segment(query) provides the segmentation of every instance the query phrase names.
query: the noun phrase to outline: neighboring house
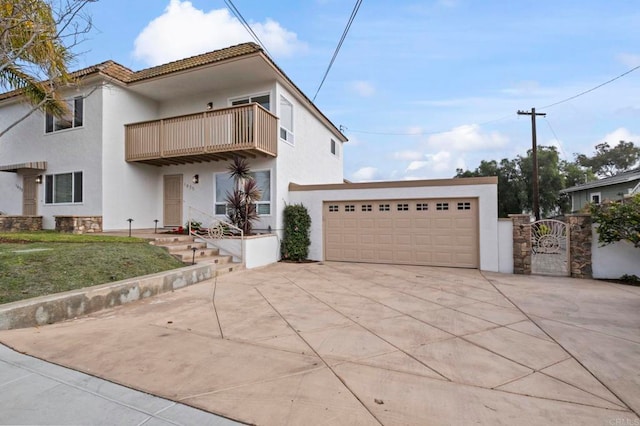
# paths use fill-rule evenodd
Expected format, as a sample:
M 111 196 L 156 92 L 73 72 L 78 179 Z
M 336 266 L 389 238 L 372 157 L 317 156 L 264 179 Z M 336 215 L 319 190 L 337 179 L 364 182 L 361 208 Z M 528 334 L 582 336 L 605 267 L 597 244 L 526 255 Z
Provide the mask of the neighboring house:
M 633 170 L 619 173 L 614 176 L 601 179 L 561 190 L 560 194 L 568 194 L 571 198 L 571 208 L 572 212 L 580 212 L 588 203 L 599 203 L 609 200 L 619 200 L 634 194 L 640 192 L 640 168 Z
M 225 219 L 226 193 L 233 188 L 227 168 L 235 154 L 247 159 L 263 195 L 257 207 L 260 218 L 256 228 L 281 234 L 283 209 L 287 203 L 303 203 L 312 217 L 310 259 L 337 260 L 477 268 L 498 272 L 497 178 L 470 178 L 368 183 L 345 183 L 343 173 L 343 146 L 347 139 L 255 43 L 247 43 L 135 72 L 109 61 L 73 73 L 80 85 L 66 93 L 73 114 L 61 120 L 36 112 L 0 139 L 0 209 L 8 215 L 41 215 L 44 229 L 56 228 L 56 217 L 89 216 L 100 221 L 102 230 L 126 230 L 130 218 L 134 229 L 169 227 L 184 225 L 192 208 L 219 219 Z M 28 108 L 15 91 L 0 95 L 0 129 L 10 125 Z M 277 243 L 264 250 L 278 251 Z

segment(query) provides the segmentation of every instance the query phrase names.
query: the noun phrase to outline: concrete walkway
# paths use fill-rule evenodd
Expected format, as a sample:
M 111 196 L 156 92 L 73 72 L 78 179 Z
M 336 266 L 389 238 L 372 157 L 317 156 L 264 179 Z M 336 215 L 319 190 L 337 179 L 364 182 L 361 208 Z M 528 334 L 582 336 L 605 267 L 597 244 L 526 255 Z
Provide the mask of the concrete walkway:
M 640 424 L 640 379 L 638 365 L 640 349 L 640 289 L 591 281 L 481 273 L 473 270 L 384 265 L 327 263 L 323 264 L 279 264 L 256 270 L 244 271 L 72 321 L 38 328 L 0 332 L 0 341 L 16 349 L 86 373 L 244 422 L 269 425 L 326 424 L 572 424 Z

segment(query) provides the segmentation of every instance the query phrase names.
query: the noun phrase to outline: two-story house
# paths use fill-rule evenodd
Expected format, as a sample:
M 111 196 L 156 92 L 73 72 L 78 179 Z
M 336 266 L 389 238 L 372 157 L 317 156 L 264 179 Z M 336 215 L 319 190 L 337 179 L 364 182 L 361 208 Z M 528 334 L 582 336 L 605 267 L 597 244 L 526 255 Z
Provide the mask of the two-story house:
M 66 92 L 72 114 L 64 119 L 36 113 L 0 140 L 0 170 L 13 173 L 0 173 L 0 210 L 8 214 L 43 215 L 43 228 L 53 229 L 55 216 L 74 215 L 101 216 L 104 230 L 127 228 L 127 219 L 132 218 L 134 228 L 153 228 L 156 220 L 164 227 L 185 225 L 189 206 L 224 217 L 226 192 L 232 189 L 227 167 L 234 154 L 246 158 L 262 193 L 257 209 L 260 216 L 259 228 L 278 228 L 279 215 L 288 199 L 288 183 L 343 183 L 342 145 L 347 139 L 293 83 L 256 44 L 248 43 L 134 72 L 110 60 L 76 72 L 78 87 Z M 1 95 L 0 127 L 8 125 L 28 107 L 20 101 L 17 91 Z
M 591 203 L 597 204 L 606 201 L 620 200 L 640 192 L 640 168 L 623 172 L 615 175 L 560 190 L 560 194 L 568 194 L 571 198 L 571 212 L 577 212 L 582 211 Z
M 0 139 L 0 214 L 42 218 L 42 228 L 55 229 L 59 218 L 80 217 L 96 223 L 96 230 L 144 229 L 183 226 L 195 210 L 218 220 L 226 217 L 226 193 L 233 188 L 227 167 L 235 155 L 246 158 L 263 196 L 256 207 L 261 221 L 255 227 L 280 234 L 284 207 L 288 203 L 303 203 L 312 217 L 310 259 L 466 267 L 498 271 L 497 178 L 478 178 L 359 183 L 343 182 L 343 144 L 348 140 L 257 45 L 247 43 L 134 72 L 111 60 L 73 73 L 79 83 L 64 93 L 70 108 L 70 115 L 62 119 L 35 112 Z M 0 128 L 5 128 L 27 111 L 18 91 L 0 94 Z M 277 243 L 268 249 L 277 252 Z

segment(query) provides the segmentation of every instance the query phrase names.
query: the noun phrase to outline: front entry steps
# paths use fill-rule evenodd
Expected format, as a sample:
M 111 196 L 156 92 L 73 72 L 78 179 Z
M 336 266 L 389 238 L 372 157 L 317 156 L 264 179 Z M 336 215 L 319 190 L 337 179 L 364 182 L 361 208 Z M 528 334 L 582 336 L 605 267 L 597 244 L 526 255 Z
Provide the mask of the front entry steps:
M 195 241 L 194 237 L 183 235 L 173 235 L 169 236 L 156 238 L 152 243 L 157 246 L 165 248 L 173 256 L 185 263 L 189 264 L 193 263 L 204 264 L 215 264 L 216 275 L 237 270 L 244 269 L 241 263 L 233 261 L 233 256 L 221 254 L 218 248 L 207 248 L 206 243 Z

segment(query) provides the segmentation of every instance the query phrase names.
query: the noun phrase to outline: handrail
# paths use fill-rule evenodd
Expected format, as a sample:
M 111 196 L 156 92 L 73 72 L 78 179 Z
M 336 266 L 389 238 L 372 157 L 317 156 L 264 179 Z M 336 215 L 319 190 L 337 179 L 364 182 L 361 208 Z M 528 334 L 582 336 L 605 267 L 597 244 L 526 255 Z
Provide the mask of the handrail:
M 244 233 L 242 229 L 228 222 L 219 219 L 208 213 L 202 211 L 189 205 L 188 214 L 188 231 L 189 235 L 203 240 L 207 243 L 212 245 L 220 249 L 227 251 L 234 256 L 240 258 L 241 262 L 244 262 Z M 226 245 L 221 248 L 220 240 L 239 239 L 240 245 L 239 250 L 233 251 Z M 202 226 L 193 227 L 194 222 Z M 203 226 L 204 222 L 208 225 Z

